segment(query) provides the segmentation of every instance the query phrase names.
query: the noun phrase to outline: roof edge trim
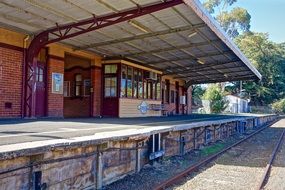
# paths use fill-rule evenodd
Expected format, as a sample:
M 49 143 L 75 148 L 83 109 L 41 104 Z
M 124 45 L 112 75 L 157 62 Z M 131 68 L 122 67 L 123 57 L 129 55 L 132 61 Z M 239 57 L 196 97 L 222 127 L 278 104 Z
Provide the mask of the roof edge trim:
M 256 68 L 252 65 L 248 59 L 234 43 L 225 32 L 213 17 L 208 13 L 200 2 L 199 0 L 183 0 L 185 4 L 192 8 L 192 9 L 206 24 L 229 48 L 230 49 L 238 56 L 241 60 L 256 76 L 260 81 L 262 77 L 262 76 Z

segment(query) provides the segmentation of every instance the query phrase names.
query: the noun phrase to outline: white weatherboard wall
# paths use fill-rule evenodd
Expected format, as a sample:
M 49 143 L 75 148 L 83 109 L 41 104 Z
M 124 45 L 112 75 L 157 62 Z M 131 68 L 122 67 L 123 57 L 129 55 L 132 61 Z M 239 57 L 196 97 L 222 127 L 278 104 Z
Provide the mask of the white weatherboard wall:
M 246 99 L 243 99 L 239 97 L 231 95 L 227 95 L 225 98 L 229 101 L 229 104 L 226 110 L 225 111 L 225 112 L 236 113 L 247 113 L 248 111 L 248 102 L 250 102 Z
M 161 111 L 156 111 L 147 109 L 146 113 L 142 113 L 139 106 L 144 102 L 148 105 L 150 106 L 151 104 L 160 105 L 161 103 L 161 101 L 157 100 L 144 100 L 134 99 L 120 98 L 119 101 L 119 117 L 138 117 L 157 116 L 161 116 Z

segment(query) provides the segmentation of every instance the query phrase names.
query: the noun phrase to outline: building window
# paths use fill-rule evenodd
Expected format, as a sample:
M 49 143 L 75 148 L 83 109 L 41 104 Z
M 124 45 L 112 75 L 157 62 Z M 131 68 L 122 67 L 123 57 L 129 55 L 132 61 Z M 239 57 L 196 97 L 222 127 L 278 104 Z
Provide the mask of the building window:
M 137 98 L 138 96 L 138 70 L 136 69 L 134 69 L 134 74 L 133 89 L 133 98 Z
M 147 80 L 143 80 L 143 98 L 146 99 L 147 99 Z
M 165 101 L 166 103 L 170 103 L 170 95 L 169 97 L 170 93 L 170 84 L 169 80 L 166 80 L 165 83 Z
M 82 86 L 82 75 L 80 74 L 76 74 L 75 77 L 75 96 L 81 96 L 82 94 L 82 90 L 81 92 Z
M 143 98 L 143 79 L 142 72 L 140 69 L 138 72 L 138 98 Z
M 64 88 L 63 86 L 64 97 L 70 97 L 70 81 L 64 81 Z
M 161 98 L 161 80 L 160 76 L 157 76 L 156 87 L 156 100 L 162 99 Z
M 43 82 L 44 80 L 44 69 L 40 67 L 36 67 L 36 81 L 39 82 Z
M 105 77 L 104 90 L 104 97 L 117 97 L 117 77 Z
M 90 79 L 85 79 L 84 82 L 84 96 L 90 96 L 91 92 L 90 90 L 91 88 L 91 83 Z
M 153 85 L 152 81 L 147 81 L 147 99 L 152 99 L 153 97 Z
M 132 97 L 133 93 L 132 90 L 133 90 L 132 86 L 133 88 L 133 69 L 132 67 L 128 67 L 127 70 L 127 97 Z
M 107 74 L 116 74 L 117 72 L 117 65 L 113 64 L 111 65 L 105 65 L 104 73 Z
M 163 88 L 162 91 L 161 96 L 163 105 L 165 102 L 165 97 L 164 99 L 165 94 L 165 90 Z
M 127 66 L 123 65 L 122 64 L 121 73 L 121 97 L 126 97 L 127 93 L 126 95 L 126 85 L 127 79 L 126 81 L 127 77 Z
M 132 66 L 123 65 L 121 66 L 120 81 L 121 86 L 120 93 L 120 97 L 136 98 L 143 99 L 157 99 L 155 100 L 161 99 L 161 76 L 156 74 L 157 78 L 157 79 L 154 78 L 150 79 L 148 75 L 144 73 L 148 73 L 150 72 L 144 70 L 132 67 Z M 106 75 L 110 76 L 110 73 Z
M 173 90 L 171 90 L 171 103 L 175 103 L 175 91 Z

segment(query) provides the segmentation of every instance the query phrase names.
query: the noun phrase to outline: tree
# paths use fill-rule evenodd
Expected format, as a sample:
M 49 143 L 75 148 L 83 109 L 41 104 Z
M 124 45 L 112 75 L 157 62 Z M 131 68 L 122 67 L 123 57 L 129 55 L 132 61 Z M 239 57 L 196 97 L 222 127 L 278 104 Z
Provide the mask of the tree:
M 251 99 L 251 104 L 256 105 L 268 105 L 280 99 L 285 97 L 285 43 L 278 44 L 273 42 L 268 39 L 268 34 L 251 32 L 250 29 L 250 22 L 251 18 L 249 13 L 245 9 L 238 7 L 232 8 L 233 4 L 238 0 L 204 0 L 204 7 L 211 13 L 230 36 L 230 37 L 235 39 L 235 41 L 241 50 L 251 61 L 263 76 L 262 81 L 256 82 L 248 81 L 250 82 L 243 82 L 243 86 L 245 97 Z M 227 86 L 225 90 L 234 94 L 240 93 L 239 90 L 239 82 L 233 82 L 232 85 Z
M 221 26 L 231 38 L 234 38 L 241 34 L 245 32 L 249 32 L 250 30 L 250 23 L 251 17 L 249 13 L 248 13 L 246 9 L 240 7 L 236 7 L 230 10 L 230 7 L 238 0 L 206 0 L 203 4 L 205 8 L 209 11 L 209 13 L 213 15 L 220 24 Z
M 202 101 L 201 100 L 205 91 L 206 90 L 202 88 L 201 85 L 193 85 L 192 88 L 192 101 L 193 105 L 202 105 Z
M 284 115 L 285 111 L 285 99 L 283 98 L 284 99 L 280 99 L 280 100 L 273 103 L 272 106 L 273 110 L 277 113 L 281 113 L 279 114 L 283 113 Z
M 235 41 L 241 50 L 249 59 L 255 66 L 263 76 L 262 80 L 258 82 L 244 82 L 243 87 L 252 99 L 253 104 L 258 105 L 267 105 L 279 99 L 284 97 L 285 87 L 285 48 L 284 44 L 278 44 L 273 42 L 268 39 L 268 35 L 263 33 L 258 33 L 251 32 L 238 36 Z
M 220 113 L 226 109 L 228 105 L 228 101 L 224 98 L 224 94 L 221 89 L 220 86 L 221 85 L 215 84 L 211 84 L 213 85 L 209 85 L 209 86 L 206 90 L 203 96 L 204 99 L 209 101 L 210 103 L 210 107 L 211 113 Z

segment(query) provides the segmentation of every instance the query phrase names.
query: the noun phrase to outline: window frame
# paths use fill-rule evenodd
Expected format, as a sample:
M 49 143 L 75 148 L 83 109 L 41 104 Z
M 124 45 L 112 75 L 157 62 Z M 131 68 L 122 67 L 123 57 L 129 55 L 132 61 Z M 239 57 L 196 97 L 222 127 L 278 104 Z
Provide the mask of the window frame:
M 167 78 L 165 81 L 165 102 L 166 104 L 170 104 L 170 82 Z
M 121 68 L 121 72 L 119 73 L 120 77 L 120 98 L 126 98 L 127 96 L 127 65 L 123 65 L 122 63 Z M 125 67 L 124 69 L 125 73 L 124 82 L 124 90 L 122 87 L 123 71 L 123 67 Z M 122 95 L 122 90 L 124 93 L 123 97 Z
M 176 100 L 175 94 L 175 90 L 171 90 L 170 93 L 170 103 L 173 103 L 171 104 L 176 103 L 175 99 Z
M 162 87 L 161 82 L 162 75 L 157 73 L 159 80 L 154 80 L 146 79 L 145 77 L 145 73 L 150 71 L 133 66 L 125 64 L 121 64 L 120 70 L 118 74 L 119 78 L 118 84 L 119 83 L 120 85 L 119 96 L 117 97 L 122 98 L 134 99 L 149 100 L 161 100 L 161 91 Z M 132 74 L 131 79 L 132 83 L 131 85 L 132 93 L 129 92 L 129 95 L 128 92 L 128 81 L 130 81 L 130 76 L 128 72 L 130 72 L 130 70 Z M 122 87 L 123 73 L 124 69 L 125 70 L 127 71 L 126 76 L 126 83 L 125 87 Z M 159 96 L 157 93 L 157 89 L 159 85 L 160 91 Z M 122 96 L 122 92 L 125 92 L 126 95 Z M 150 92 L 148 91 L 151 90 Z
M 102 94 L 104 98 L 118 98 L 120 85 L 118 82 L 121 77 L 118 76 L 119 70 L 120 72 L 119 65 L 117 64 L 112 63 L 108 64 L 104 64 L 103 67 L 103 83 L 102 87 L 103 85 L 103 90 Z M 114 78 L 116 79 L 115 86 L 111 86 L 108 88 L 110 88 L 114 87 L 115 89 L 115 96 L 106 96 L 106 79 L 108 79 L 109 78 Z M 106 72 L 106 67 L 110 67 L 108 66 L 116 66 L 116 72 L 110 72 Z M 110 70 L 112 71 L 112 69 Z
M 74 97 L 82 97 L 83 93 L 82 92 L 83 81 L 83 77 L 81 73 L 77 73 L 75 74 L 74 75 Z M 81 80 L 77 80 L 77 76 L 81 76 Z M 79 89 L 79 94 L 77 94 L 77 86 Z
M 118 77 L 114 76 L 105 76 L 104 79 L 104 98 L 117 98 L 117 94 L 118 84 L 117 85 L 118 81 Z M 115 79 L 115 83 L 114 83 L 115 85 L 106 86 L 106 80 L 109 79 Z M 107 87 L 110 91 L 110 95 L 106 96 L 106 93 L 107 89 L 106 91 Z M 112 95 L 111 94 L 112 90 L 110 89 L 114 89 L 112 88 L 116 89 L 114 90 L 115 94 L 114 96 Z
M 133 98 L 133 87 L 134 71 L 134 67 L 130 66 L 127 66 L 127 83 L 126 87 L 127 91 L 127 98 Z M 129 86 L 129 82 L 131 82 L 131 84 L 130 88 L 129 88 L 128 84 Z M 128 90 L 130 89 L 131 91 L 129 92 Z M 129 76 L 131 76 L 130 78 L 129 80 Z

